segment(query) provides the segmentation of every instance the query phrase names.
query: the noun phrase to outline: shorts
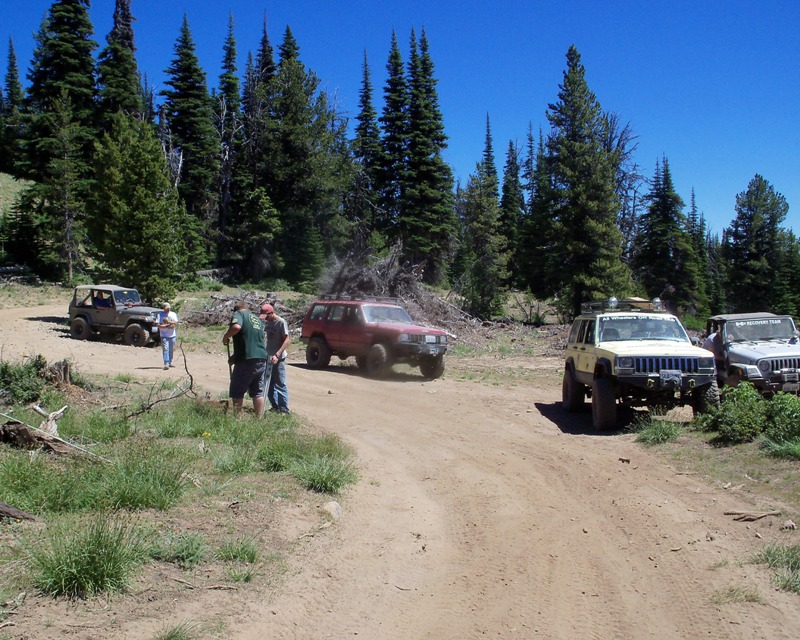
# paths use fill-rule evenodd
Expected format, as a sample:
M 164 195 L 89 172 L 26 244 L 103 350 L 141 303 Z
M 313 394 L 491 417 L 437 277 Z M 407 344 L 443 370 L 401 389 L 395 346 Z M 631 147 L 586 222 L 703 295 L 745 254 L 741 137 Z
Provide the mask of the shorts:
M 251 359 L 238 363 L 234 364 L 229 389 L 229 396 L 234 399 L 240 399 L 244 397 L 246 391 L 251 398 L 263 397 L 265 394 L 265 387 L 264 380 L 267 361 L 264 359 Z

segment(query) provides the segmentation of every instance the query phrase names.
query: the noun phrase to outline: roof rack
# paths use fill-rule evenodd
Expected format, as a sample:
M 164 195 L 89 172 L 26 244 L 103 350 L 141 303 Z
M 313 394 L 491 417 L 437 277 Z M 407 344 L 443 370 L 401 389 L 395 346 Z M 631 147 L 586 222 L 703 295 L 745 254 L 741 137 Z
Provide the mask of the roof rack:
M 334 294 L 323 294 L 318 297 L 323 300 L 359 301 L 376 302 L 382 303 L 399 304 L 400 302 L 399 298 L 393 297 L 369 295 Z
M 610 311 L 646 311 L 662 313 L 667 312 L 664 302 L 658 297 L 651 300 L 637 297 L 631 297 L 620 300 L 617 300 L 613 295 L 609 299 L 586 302 L 581 305 L 581 313 L 594 313 Z

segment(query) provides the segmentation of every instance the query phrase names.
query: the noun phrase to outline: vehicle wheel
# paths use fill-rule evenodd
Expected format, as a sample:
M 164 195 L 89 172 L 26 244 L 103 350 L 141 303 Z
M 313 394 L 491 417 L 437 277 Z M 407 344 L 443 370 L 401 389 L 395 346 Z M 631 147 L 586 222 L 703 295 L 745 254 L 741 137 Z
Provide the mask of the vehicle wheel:
M 585 385 L 576 381 L 573 372 L 571 368 L 566 368 L 564 374 L 562 384 L 562 405 L 565 410 L 569 412 L 576 412 L 581 410 L 585 404 L 586 389 Z
M 319 337 L 315 337 L 310 339 L 306 349 L 306 362 L 309 367 L 315 369 L 321 369 L 325 368 L 329 365 L 331 357 L 331 351 L 324 338 Z
M 149 340 L 150 336 L 149 332 L 147 331 L 139 325 L 134 323 L 129 325 L 125 330 L 123 336 L 125 344 L 132 346 L 141 347 L 146 345 Z
M 92 334 L 91 329 L 87 321 L 81 317 L 77 317 L 70 323 L 70 334 L 72 338 L 80 340 L 85 340 Z
M 420 362 L 420 370 L 423 376 L 430 379 L 437 379 L 443 375 L 445 368 L 443 356 L 440 355 L 426 358 Z
M 616 428 L 617 418 L 617 408 L 613 385 L 611 380 L 607 378 L 598 378 L 594 380 L 592 388 L 592 411 L 593 425 L 596 430 L 606 430 Z
M 358 369 L 362 371 L 365 371 L 367 367 L 367 356 L 356 356 L 355 359 Z
M 366 370 L 369 376 L 376 378 L 382 378 L 386 376 L 391 366 L 387 349 L 384 344 L 374 344 L 371 348 L 367 356 Z
M 694 415 L 709 413 L 712 409 L 720 407 L 720 394 L 718 385 L 716 380 L 713 380 L 711 384 L 705 386 L 699 389 L 694 390 L 692 396 L 692 407 Z

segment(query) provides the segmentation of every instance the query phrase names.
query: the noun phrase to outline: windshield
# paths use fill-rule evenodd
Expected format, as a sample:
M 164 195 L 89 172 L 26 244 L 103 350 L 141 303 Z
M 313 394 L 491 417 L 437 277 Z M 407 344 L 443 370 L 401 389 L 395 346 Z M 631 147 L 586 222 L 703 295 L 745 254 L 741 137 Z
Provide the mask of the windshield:
M 406 324 L 413 323 L 413 321 L 405 310 L 401 307 L 396 306 L 374 305 L 364 305 L 363 310 L 367 322 L 380 322 L 401 323 Z
M 119 304 L 136 305 L 141 304 L 141 299 L 137 290 L 123 290 L 114 292 L 115 301 Z
M 643 340 L 664 340 L 684 342 L 689 342 L 689 338 L 682 326 L 676 318 L 669 316 L 662 317 L 651 315 L 616 315 L 599 317 L 600 341 Z
M 793 336 L 795 329 L 792 319 L 787 317 L 779 318 L 761 318 L 731 321 L 726 322 L 726 338 L 735 341 L 746 341 L 769 340 L 788 340 Z

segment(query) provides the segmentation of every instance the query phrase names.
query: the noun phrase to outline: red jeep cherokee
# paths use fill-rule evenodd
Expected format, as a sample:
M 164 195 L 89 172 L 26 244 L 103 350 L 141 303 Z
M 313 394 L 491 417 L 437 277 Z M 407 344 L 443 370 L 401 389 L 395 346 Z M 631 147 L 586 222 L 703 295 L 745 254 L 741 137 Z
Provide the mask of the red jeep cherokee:
M 419 366 L 422 375 L 428 378 L 438 378 L 444 373 L 444 355 L 447 349 L 447 335 L 445 331 L 424 326 L 414 322 L 404 308 L 398 305 L 394 299 L 378 298 L 344 298 L 322 299 L 313 302 L 305 315 L 302 327 L 301 340 L 306 346 L 306 362 L 310 368 L 326 368 L 333 354 L 343 360 L 354 355 L 358 367 L 374 377 L 384 377 L 394 363 L 406 363 L 412 366 Z

